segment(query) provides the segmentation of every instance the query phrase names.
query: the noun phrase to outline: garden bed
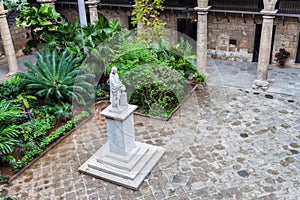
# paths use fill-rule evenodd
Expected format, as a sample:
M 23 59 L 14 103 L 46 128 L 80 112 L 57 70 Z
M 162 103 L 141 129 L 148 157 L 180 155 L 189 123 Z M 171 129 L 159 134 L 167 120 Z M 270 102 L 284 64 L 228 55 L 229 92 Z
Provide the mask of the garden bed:
M 168 121 L 176 112 L 185 102 L 194 92 L 198 87 L 198 83 L 197 85 L 195 85 L 188 95 L 183 99 L 180 103 L 168 116 L 169 117 L 163 118 L 164 117 L 155 116 L 147 114 L 142 114 L 144 113 L 139 112 L 139 110 L 135 111 L 134 114 L 150 118 L 152 118 L 164 121 Z
M 61 136 L 54 140 L 54 142 L 47 146 L 45 150 L 44 150 L 36 157 L 31 161 L 29 162 L 16 173 L 12 170 L 12 166 L 10 165 L 3 167 L 1 165 L 0 170 L 3 177 L 9 177 L 8 183 L 15 179 L 17 177 L 29 168 L 33 164 L 47 153 L 57 145 L 63 140 L 71 134 L 72 134 L 74 130 L 79 127 L 86 123 L 86 122 L 92 118 L 92 115 L 91 115 L 86 118 L 82 119 L 78 124 L 74 124 L 74 126 L 72 129 L 65 133 Z M 52 135 L 59 127 L 58 128 L 52 131 L 48 136 Z M 61 126 L 62 127 L 65 125 Z

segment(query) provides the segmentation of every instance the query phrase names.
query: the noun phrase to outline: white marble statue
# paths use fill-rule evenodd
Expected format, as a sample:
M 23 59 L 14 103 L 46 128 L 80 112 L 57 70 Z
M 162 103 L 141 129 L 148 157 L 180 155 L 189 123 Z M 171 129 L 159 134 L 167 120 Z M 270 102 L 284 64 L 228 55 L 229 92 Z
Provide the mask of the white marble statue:
M 110 101 L 113 108 L 118 108 L 121 106 L 127 106 L 127 97 L 125 91 L 126 91 L 126 87 L 122 84 L 119 78 L 116 67 L 112 67 L 109 79 L 110 83 Z

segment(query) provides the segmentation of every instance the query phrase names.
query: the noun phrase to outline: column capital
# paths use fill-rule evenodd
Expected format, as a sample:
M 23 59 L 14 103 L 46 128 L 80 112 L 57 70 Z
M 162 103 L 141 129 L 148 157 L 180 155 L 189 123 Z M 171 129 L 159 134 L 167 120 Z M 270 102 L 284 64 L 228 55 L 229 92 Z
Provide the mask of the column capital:
M 264 16 L 275 16 L 278 11 L 279 10 L 271 10 L 273 11 L 263 9 L 263 10 L 260 11 L 260 14 Z
M 53 2 L 57 0 L 36 0 L 37 2 L 42 4 L 45 3 L 55 3 Z
M 212 6 L 209 6 L 204 8 L 196 7 L 194 9 L 197 13 L 199 15 L 207 14 L 209 10 L 211 7 Z
M 89 0 L 84 3 L 90 6 L 90 5 L 93 6 L 91 5 L 96 5 L 100 3 L 100 0 Z

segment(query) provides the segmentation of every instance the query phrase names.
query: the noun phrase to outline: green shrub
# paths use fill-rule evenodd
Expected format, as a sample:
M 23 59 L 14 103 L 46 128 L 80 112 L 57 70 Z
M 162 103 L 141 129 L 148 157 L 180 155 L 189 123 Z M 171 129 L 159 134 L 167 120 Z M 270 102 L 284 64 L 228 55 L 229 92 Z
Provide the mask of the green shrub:
M 10 102 L 5 100 L 1 100 L 3 101 L 0 101 L 0 153 L 1 161 L 3 162 L 7 162 L 14 163 L 15 159 L 11 154 L 15 149 L 16 147 L 20 145 L 20 134 L 19 134 L 21 130 L 20 126 L 14 124 L 14 123 L 22 114 L 22 110 L 14 105 Z
M 139 106 L 142 112 L 146 114 L 150 114 L 162 117 L 166 117 L 178 106 L 182 99 L 187 95 L 188 89 L 186 80 L 176 71 L 165 65 L 149 65 L 151 64 L 138 67 L 130 71 L 122 77 L 122 82 L 126 85 L 128 92 L 128 97 L 130 97 L 130 102 Z
M 0 82 L 0 99 L 12 100 L 17 98 L 18 95 L 22 92 L 21 88 L 21 84 L 22 80 L 20 77 L 15 76 L 11 78 L 11 79 Z
M 57 49 L 58 51 L 66 49 L 72 54 L 79 56 L 84 56 L 86 50 L 91 51 L 104 41 L 115 34 L 121 30 L 121 26 L 119 21 L 109 21 L 99 12 L 97 24 L 90 24 L 86 27 L 81 27 L 78 18 L 73 22 L 66 22 L 60 23 L 59 28 L 55 31 L 49 32 L 44 34 L 44 39 L 47 47 L 49 47 L 52 49 Z
M 72 105 L 67 103 L 63 103 L 61 104 L 57 104 L 53 107 L 55 118 L 56 116 L 56 119 L 60 121 L 65 122 L 70 119 L 72 118 Z
M 71 130 L 81 121 L 86 118 L 90 116 L 90 112 L 85 111 L 75 117 L 71 120 L 66 123 L 65 125 L 60 127 L 53 132 L 48 136 L 43 138 L 36 147 L 26 152 L 22 159 L 16 162 L 14 166 L 13 165 L 13 169 L 16 173 L 18 171 L 33 160 L 36 157 L 41 154 L 42 151 L 46 149 L 48 145 L 49 145 L 65 134 L 67 132 Z
M 20 25 L 26 27 L 30 27 L 32 36 L 35 42 L 40 39 L 39 37 L 45 32 L 53 31 L 57 29 L 58 29 L 60 21 L 61 21 L 61 15 L 54 10 L 49 4 L 42 4 L 39 8 L 32 6 L 33 7 L 28 7 L 25 9 L 21 11 L 20 15 L 17 19 L 17 25 Z
M 22 86 L 28 89 L 28 93 L 44 99 L 46 103 L 61 102 L 72 102 L 72 99 L 74 99 L 76 103 L 84 105 L 87 98 L 93 98 L 93 86 L 88 80 L 94 78 L 94 75 L 85 73 L 79 74 L 80 70 L 79 68 L 76 68 L 76 64 L 82 59 L 80 58 L 75 58 L 66 51 L 58 55 L 55 50 L 51 52 L 47 49 L 43 54 L 37 53 L 37 64 L 35 65 L 28 61 L 24 63 L 29 70 L 25 72 L 19 72 L 18 75 L 23 78 L 22 82 Z

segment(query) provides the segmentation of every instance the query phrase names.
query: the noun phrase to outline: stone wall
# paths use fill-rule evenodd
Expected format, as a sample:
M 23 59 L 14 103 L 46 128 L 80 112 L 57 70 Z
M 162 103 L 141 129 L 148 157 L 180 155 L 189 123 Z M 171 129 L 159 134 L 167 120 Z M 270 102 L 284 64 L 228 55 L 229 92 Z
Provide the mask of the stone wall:
M 211 13 L 208 16 L 208 55 L 214 58 L 241 61 L 252 62 L 253 57 L 254 43 L 256 24 L 262 24 L 262 16 L 256 15 L 253 19 L 252 15 L 230 14 L 226 16 L 224 13 L 219 13 L 215 14 Z M 287 65 L 291 67 L 300 67 L 300 64 L 295 64 L 296 55 L 297 51 L 300 26 L 297 18 L 287 17 L 284 22 L 281 17 L 276 17 L 273 24 L 276 26 L 272 57 L 272 63 L 275 63 L 275 55 L 279 50 L 280 48 L 284 48 L 291 53 L 290 59 L 288 60 Z M 233 43 L 237 44 L 230 44 L 230 39 Z
M 286 50 L 291 54 L 289 59 L 288 60 L 287 65 L 291 67 L 293 67 L 300 68 L 300 63 L 295 63 L 297 51 L 298 44 L 300 41 L 299 42 L 300 27 L 300 23 L 298 22 L 298 18 L 285 18 L 284 20 L 280 17 L 276 17 L 274 21 L 274 25 L 276 25 L 276 30 L 274 46 L 273 57 L 273 62 L 274 60 L 274 55 L 278 52 L 280 48 L 284 48 Z
M 242 17 L 241 14 L 227 14 L 227 16 L 223 13 L 217 13 L 215 14 L 209 13 L 208 18 L 208 55 L 212 57 L 212 58 L 225 59 L 236 61 L 243 61 L 250 62 L 252 61 L 254 45 L 254 39 L 256 23 L 260 23 L 261 20 L 256 16 L 246 15 Z
M 22 27 L 17 27 L 16 24 L 15 15 L 9 15 L 8 22 L 10 29 L 10 31 L 14 46 L 17 58 L 18 57 L 23 55 L 22 49 L 26 46 L 27 42 L 31 39 L 30 30 Z M 0 41 L 0 55 L 4 55 L 4 51 L 2 39 Z M 13 21 L 12 19 L 13 17 Z
M 231 60 L 236 61 L 241 61 L 252 62 L 253 57 L 254 43 L 256 24 L 262 24 L 262 15 L 249 15 L 233 14 L 215 13 L 209 12 L 208 17 L 208 56 L 214 58 Z M 300 67 L 300 64 L 295 64 L 295 62 L 299 37 L 300 23 L 298 22 L 298 18 L 285 17 L 284 22 L 281 17 L 276 17 L 273 24 L 276 25 L 276 29 L 272 57 L 272 61 L 275 62 L 275 54 L 280 48 L 284 48 L 292 54 L 287 64 L 292 67 Z M 129 28 L 128 16 L 131 16 L 131 8 L 115 8 L 103 7 L 98 9 L 109 19 L 119 19 L 123 28 Z M 165 10 L 161 16 L 161 19 L 167 22 L 166 28 L 175 31 L 168 37 L 174 41 L 177 41 L 177 19 L 181 19 L 185 17 L 183 11 L 173 11 Z M 25 47 L 30 35 L 26 29 L 14 27 L 11 27 L 11 31 L 16 51 L 18 51 Z M 62 14 L 67 19 L 71 21 L 74 20 L 78 13 L 76 6 L 67 6 L 57 5 L 56 10 Z M 196 12 L 190 12 L 190 19 L 197 20 Z M 0 43 L 0 45 L 0 52 L 4 51 Z
M 208 14 L 208 56 L 214 58 L 245 62 L 252 62 L 253 58 L 254 44 L 256 24 L 262 24 L 262 15 L 245 15 L 237 14 L 211 13 Z M 296 55 L 299 35 L 300 25 L 297 18 L 285 18 L 285 23 L 284 25 L 281 17 L 275 17 L 274 24 L 276 26 L 275 36 L 272 57 L 272 62 L 275 63 L 275 54 L 280 48 L 284 48 L 292 54 L 287 64 L 292 67 L 299 67 L 299 64 L 295 64 Z M 130 9 L 120 9 L 116 10 L 112 9 L 102 9 L 103 14 L 110 19 L 120 19 L 123 27 L 128 29 L 128 18 L 131 14 Z M 179 11 L 166 11 L 161 15 L 161 19 L 167 22 L 166 28 L 177 31 L 177 19 L 184 18 L 183 12 Z M 190 13 L 190 19 L 197 19 L 196 13 Z M 171 38 L 175 41 L 177 41 L 177 35 L 173 33 Z

